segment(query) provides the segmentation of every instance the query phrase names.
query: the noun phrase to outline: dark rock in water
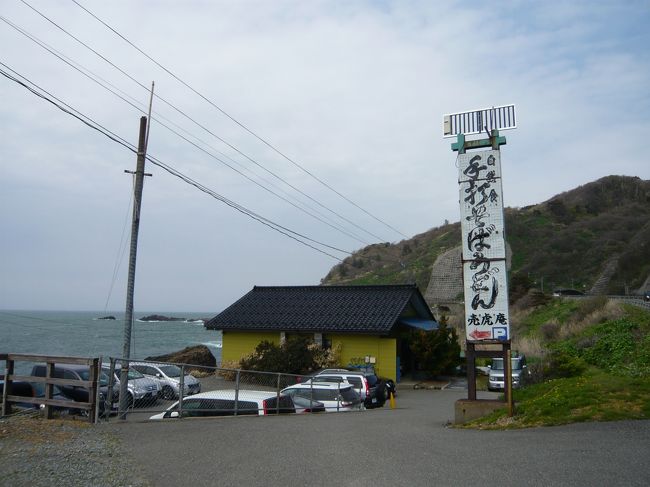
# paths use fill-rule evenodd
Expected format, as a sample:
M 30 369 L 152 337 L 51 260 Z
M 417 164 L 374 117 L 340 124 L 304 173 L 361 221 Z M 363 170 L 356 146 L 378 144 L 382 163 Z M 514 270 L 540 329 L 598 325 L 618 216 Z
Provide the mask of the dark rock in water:
M 115 320 L 117 319 L 113 316 L 107 316 L 98 318 L 96 319 L 100 320 Z
M 145 359 L 149 361 L 170 362 L 184 364 L 189 364 L 210 367 L 216 367 L 216 359 L 207 347 L 203 345 L 194 346 L 188 347 L 180 351 L 164 355 L 148 357 Z
M 150 315 L 140 318 L 140 321 L 186 321 L 186 318 L 170 317 L 159 315 L 153 314 L 155 315 Z

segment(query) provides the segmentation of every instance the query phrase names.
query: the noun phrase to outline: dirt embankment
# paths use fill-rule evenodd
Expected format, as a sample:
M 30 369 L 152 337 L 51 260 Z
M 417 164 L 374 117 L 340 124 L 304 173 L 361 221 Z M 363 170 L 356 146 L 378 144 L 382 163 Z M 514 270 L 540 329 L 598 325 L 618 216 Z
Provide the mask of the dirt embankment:
M 198 345 L 196 346 L 187 347 L 184 349 L 179 351 L 164 355 L 147 357 L 146 360 L 194 365 L 208 367 L 217 367 L 216 359 L 207 347 L 203 345 Z

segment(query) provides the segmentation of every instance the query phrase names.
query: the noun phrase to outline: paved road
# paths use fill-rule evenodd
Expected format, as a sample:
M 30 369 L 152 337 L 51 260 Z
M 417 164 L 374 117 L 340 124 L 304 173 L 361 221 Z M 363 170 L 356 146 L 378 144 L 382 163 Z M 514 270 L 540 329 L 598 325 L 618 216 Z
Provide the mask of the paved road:
M 127 450 L 143 467 L 156 486 L 277 486 L 298 485 L 327 486 L 428 486 L 486 485 L 645 486 L 650 485 L 650 421 L 577 424 L 568 426 L 506 431 L 479 431 L 450 428 L 455 400 L 466 397 L 466 393 L 458 390 L 402 390 L 397 399 L 397 410 L 386 408 L 355 413 L 175 420 L 152 423 L 136 422 L 104 424 L 100 426 L 116 433 Z

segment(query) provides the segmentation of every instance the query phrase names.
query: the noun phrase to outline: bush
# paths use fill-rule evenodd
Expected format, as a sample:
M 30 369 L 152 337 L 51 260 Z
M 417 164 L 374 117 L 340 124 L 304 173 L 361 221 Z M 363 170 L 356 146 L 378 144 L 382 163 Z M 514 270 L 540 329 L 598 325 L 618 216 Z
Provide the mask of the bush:
M 581 375 L 587 368 L 585 361 L 578 357 L 573 353 L 565 348 L 555 348 L 550 353 L 546 364 L 543 370 L 543 374 L 546 379 L 563 378 L 573 377 Z
M 548 322 L 541 325 L 540 330 L 542 335 L 546 341 L 551 341 L 557 338 L 560 328 L 558 322 Z
M 416 359 L 420 370 L 434 376 L 442 374 L 451 374 L 461 361 L 460 356 L 460 348 L 456 331 L 452 328 L 449 328 L 445 322 L 441 321 L 438 330 L 429 331 L 421 330 L 416 330 L 411 333 L 410 340 L 410 347 Z
M 258 344 L 254 352 L 240 361 L 239 366 L 242 370 L 273 372 L 300 375 L 324 367 L 333 367 L 339 365 L 340 353 L 340 347 L 330 350 L 325 350 L 314 343 L 310 336 L 290 336 L 281 346 L 268 341 L 264 341 Z

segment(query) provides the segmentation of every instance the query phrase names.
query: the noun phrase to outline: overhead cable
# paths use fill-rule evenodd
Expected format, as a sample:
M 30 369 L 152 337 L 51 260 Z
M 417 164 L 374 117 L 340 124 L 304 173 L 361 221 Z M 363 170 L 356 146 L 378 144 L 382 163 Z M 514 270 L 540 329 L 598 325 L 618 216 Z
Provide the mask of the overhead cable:
M 214 198 L 270 228 L 310 248 L 341 262 L 341 259 L 313 245 L 314 244 L 349 255 L 349 252 L 313 239 L 279 224 L 256 213 L 213 191 L 165 163 L 148 154 L 147 158 L 150 162 Z M 54 96 L 14 70 L 0 60 L 0 64 L 27 82 L 24 82 L 0 68 L 0 74 L 22 86 L 37 96 L 47 101 L 64 112 L 72 116 L 91 128 L 101 133 L 110 139 L 126 148 L 132 152 L 137 153 L 136 147 L 121 137 L 107 129 L 91 118 Z
M 358 209 L 378 222 L 402 236 L 408 239 L 408 237 L 397 229 L 366 210 L 321 179 L 294 160 L 282 152 L 272 144 L 265 139 L 254 132 L 245 125 L 236 119 L 211 100 L 190 85 L 156 60 L 114 28 L 107 23 L 76 0 L 71 0 L 78 6 L 122 39 L 152 62 L 209 104 L 248 133 L 268 147 L 283 158 L 327 188 Z
M 153 119 L 162 126 L 183 140 L 266 191 L 320 222 L 367 246 L 369 243 L 354 233 L 334 223 L 319 211 L 305 205 L 323 217 L 316 216 L 298 204 L 305 204 L 294 198 L 297 204 L 271 190 L 235 168 L 220 158 L 195 143 L 160 121 L 159 117 L 170 123 L 190 136 L 239 166 L 247 170 L 268 184 L 281 191 L 289 197 L 291 196 L 273 183 L 265 179 L 197 137 L 187 131 L 174 122 L 155 112 L 157 117 Z M 143 114 L 148 115 L 142 108 L 142 104 L 129 95 L 89 69 L 80 64 L 4 17 L 0 15 L 0 20 L 4 22 L 77 71 L 86 77 Z M 323 220 L 325 218 L 330 221 Z
M 198 126 L 236 152 L 274 177 L 281 181 L 300 194 L 312 201 L 319 206 L 328 211 L 367 234 L 380 241 L 384 240 L 379 236 L 362 227 L 344 216 L 318 201 L 266 167 L 262 164 L 207 128 L 204 124 L 200 123 L 170 102 L 156 93 L 154 96 L 159 100 Z M 129 74 L 123 69 L 106 57 L 58 24 L 43 13 L 31 5 L 25 0 L 19 0 L 24 4 L 50 23 L 104 61 L 143 89 L 149 92 L 149 88 Z M 206 98 L 199 94 L 202 98 Z M 362 211 L 367 212 L 361 208 Z

